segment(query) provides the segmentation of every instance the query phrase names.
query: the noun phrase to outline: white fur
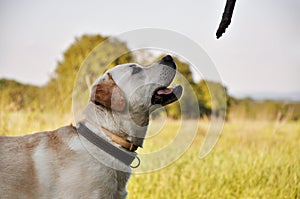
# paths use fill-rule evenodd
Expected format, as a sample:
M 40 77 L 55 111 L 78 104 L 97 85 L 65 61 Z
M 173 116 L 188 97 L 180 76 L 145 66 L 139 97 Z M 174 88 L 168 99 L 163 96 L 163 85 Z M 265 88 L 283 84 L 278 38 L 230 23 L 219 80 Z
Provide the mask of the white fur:
M 97 199 L 101 198 L 106 199 L 121 199 L 126 198 L 127 193 L 126 188 L 126 184 L 130 176 L 131 171 L 129 166 L 124 164 L 117 159 L 103 151 L 78 134 L 77 130 L 72 126 L 65 126 L 54 131 L 44 132 L 18 137 L 0 137 L 0 199 L 47 199 L 51 198 L 60 199 Z M 135 65 L 139 69 L 138 73 L 133 74 L 133 68 L 129 64 L 118 66 L 110 70 L 97 80 L 94 84 L 106 78 L 109 72 L 119 88 L 125 93 L 126 103 L 126 109 L 123 111 L 113 111 L 108 107 L 98 106 L 90 102 L 84 111 L 84 117 L 118 135 L 123 136 L 128 133 L 127 138 L 137 145 L 141 146 L 146 133 L 149 114 L 155 108 L 151 103 L 151 96 L 156 89 L 162 86 L 168 86 L 174 78 L 176 71 L 170 67 L 161 64 L 158 62 L 147 68 Z M 95 133 L 103 137 L 109 142 L 121 148 L 113 142 L 97 128 L 90 123 L 86 126 Z
M 45 145 L 42 141 L 36 148 L 33 154 L 33 160 L 39 185 L 39 189 L 41 190 L 41 193 L 45 193 L 48 191 L 46 190 L 51 190 L 51 185 L 49 182 L 53 181 L 54 172 L 52 169 L 51 164 L 49 164 L 49 160 L 53 159 L 53 155 L 51 151 L 46 149 L 45 150 Z

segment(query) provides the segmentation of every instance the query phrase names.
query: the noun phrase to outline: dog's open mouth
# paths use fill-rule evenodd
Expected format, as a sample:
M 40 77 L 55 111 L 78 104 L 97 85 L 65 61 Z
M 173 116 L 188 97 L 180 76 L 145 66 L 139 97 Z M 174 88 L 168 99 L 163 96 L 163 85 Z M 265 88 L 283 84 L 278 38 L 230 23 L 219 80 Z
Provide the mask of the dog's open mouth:
M 164 106 L 165 106 L 176 101 L 181 97 L 183 89 L 181 85 L 176 85 L 172 88 L 161 87 L 157 89 L 156 89 L 152 97 L 151 101 L 153 105 L 158 104 Z

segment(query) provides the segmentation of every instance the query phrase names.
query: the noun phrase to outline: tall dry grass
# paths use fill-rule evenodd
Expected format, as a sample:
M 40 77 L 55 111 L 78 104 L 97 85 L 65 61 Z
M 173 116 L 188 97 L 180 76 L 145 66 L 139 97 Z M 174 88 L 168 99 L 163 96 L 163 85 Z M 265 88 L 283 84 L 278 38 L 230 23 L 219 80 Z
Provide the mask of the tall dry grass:
M 209 155 L 203 159 L 199 159 L 199 153 L 200 147 L 209 124 L 209 121 L 200 121 L 197 135 L 191 147 L 175 162 L 169 166 L 161 170 L 144 174 L 133 174 L 128 185 L 129 199 L 158 199 L 162 198 L 167 199 L 228 198 L 300 198 L 300 121 L 290 121 L 283 124 L 278 129 L 275 122 L 269 121 L 245 120 L 236 120 L 225 123 L 222 133 L 215 147 Z M 9 113 L 0 111 L 0 132 L 9 135 L 20 135 L 20 134 L 54 129 L 62 125 L 69 124 L 72 120 L 72 115 L 56 115 L 55 113 L 17 112 Z M 165 125 L 161 133 L 154 135 L 150 139 L 145 141 L 145 148 L 139 152 L 150 152 L 163 147 L 166 143 L 171 142 L 175 135 L 174 133 L 180 125 L 185 125 L 186 133 L 190 132 L 194 129 L 189 129 L 192 123 L 198 121 L 183 121 L 182 124 L 178 121 L 172 120 L 166 120 Z M 152 125 L 161 125 L 161 121 L 153 121 Z
M 199 151 L 208 122 L 201 122 L 198 135 L 189 150 L 177 161 L 168 167 L 161 170 L 147 174 L 137 175 L 133 175 L 128 186 L 130 199 L 141 198 L 155 199 L 160 198 L 171 199 L 224 198 L 300 198 L 300 122 L 289 122 L 284 125 L 274 133 L 275 122 L 259 121 L 244 121 L 230 122 L 226 123 L 220 138 L 215 148 L 208 156 L 203 159 L 199 159 Z M 172 134 L 172 130 L 177 125 L 177 121 L 170 121 L 168 125 L 166 133 Z

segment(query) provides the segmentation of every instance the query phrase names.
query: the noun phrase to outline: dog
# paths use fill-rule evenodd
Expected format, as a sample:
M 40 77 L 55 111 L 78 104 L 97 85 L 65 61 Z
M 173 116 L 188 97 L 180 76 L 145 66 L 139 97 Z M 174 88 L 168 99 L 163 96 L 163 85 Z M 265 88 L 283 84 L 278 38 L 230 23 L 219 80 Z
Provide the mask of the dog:
M 0 137 L 0 198 L 5 199 L 47 199 L 51 198 L 60 199 L 70 198 L 75 199 L 100 199 L 119 199 L 127 197 L 126 184 L 131 174 L 131 169 L 130 165 L 137 156 L 136 149 L 143 146 L 149 120 L 150 113 L 156 109 L 176 101 L 180 98 L 183 92 L 182 86 L 177 85 L 173 88 L 168 88 L 175 77 L 177 68 L 172 56 L 168 55 L 146 68 L 137 64 L 127 64 L 119 65 L 107 71 L 92 84 L 90 99 L 83 112 L 82 117 L 75 126 L 71 125 L 62 127 L 56 130 L 15 137 Z

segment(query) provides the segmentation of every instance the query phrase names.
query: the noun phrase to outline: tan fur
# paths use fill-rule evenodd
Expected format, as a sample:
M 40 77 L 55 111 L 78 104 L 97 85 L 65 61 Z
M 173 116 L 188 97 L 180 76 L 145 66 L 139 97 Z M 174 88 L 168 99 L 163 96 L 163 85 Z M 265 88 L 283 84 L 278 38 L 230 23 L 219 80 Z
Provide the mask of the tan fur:
M 21 197 L 28 198 L 34 198 L 38 191 L 38 181 L 35 167 L 34 166 L 33 154 L 39 144 L 43 141 L 46 143 L 45 148 L 47 147 L 55 153 L 59 152 L 59 148 L 63 148 L 62 145 L 66 145 L 58 135 L 57 129 L 56 131 L 39 133 L 33 135 L 29 135 L 18 137 L 0 137 L 0 155 L 1 159 L 0 164 L 0 193 L 5 195 L 0 196 L 3 198 L 17 198 Z M 14 161 L 10 161 L 13 157 Z M 67 131 L 69 135 L 70 131 Z M 63 134 L 66 136 L 66 133 Z
M 127 197 L 126 185 L 131 173 L 130 167 L 111 155 L 100 149 L 80 135 L 74 126 L 70 125 L 55 130 L 17 137 L 0 137 L 0 199 L 104 199 L 123 199 Z M 156 108 L 151 102 L 151 95 L 161 87 L 167 87 L 172 81 L 176 73 L 175 63 L 168 58 L 168 63 L 158 61 L 148 68 L 130 64 L 117 66 L 106 73 L 95 82 L 91 91 L 91 100 L 100 104 L 89 102 L 83 113 L 84 117 L 93 123 L 86 123 L 86 127 L 111 144 L 124 150 L 121 146 L 115 143 L 104 133 L 92 124 L 94 123 L 127 140 L 137 146 L 142 146 L 147 129 L 150 111 Z
M 79 148 L 74 150 L 70 145 L 73 139 L 78 139 L 78 135 L 76 129 L 72 126 L 66 126 L 56 130 L 18 137 L 0 137 L 0 155 L 1 159 L 0 164 L 0 187 L 1 199 L 28 198 L 28 199 L 39 198 L 78 198 L 123 198 L 127 195 L 121 187 L 125 187 L 125 184 L 130 174 L 119 171 L 113 171 L 109 168 L 103 170 L 103 165 L 93 158 L 85 150 L 79 143 Z M 37 168 L 35 157 L 36 150 L 44 150 L 44 168 Z M 101 178 L 102 173 L 109 173 L 110 178 Z M 39 175 L 39 169 L 45 170 L 47 175 Z M 117 181 L 119 177 L 117 174 L 125 175 L 125 178 L 120 178 L 120 182 Z M 122 197 L 117 194 L 119 188 L 122 192 Z
M 107 73 L 107 78 L 100 81 L 95 85 L 93 86 L 92 91 L 91 100 L 110 108 L 116 111 L 120 111 L 124 110 L 125 106 L 126 106 L 125 97 L 124 93 L 121 90 L 116 84 L 112 77 L 110 73 Z

